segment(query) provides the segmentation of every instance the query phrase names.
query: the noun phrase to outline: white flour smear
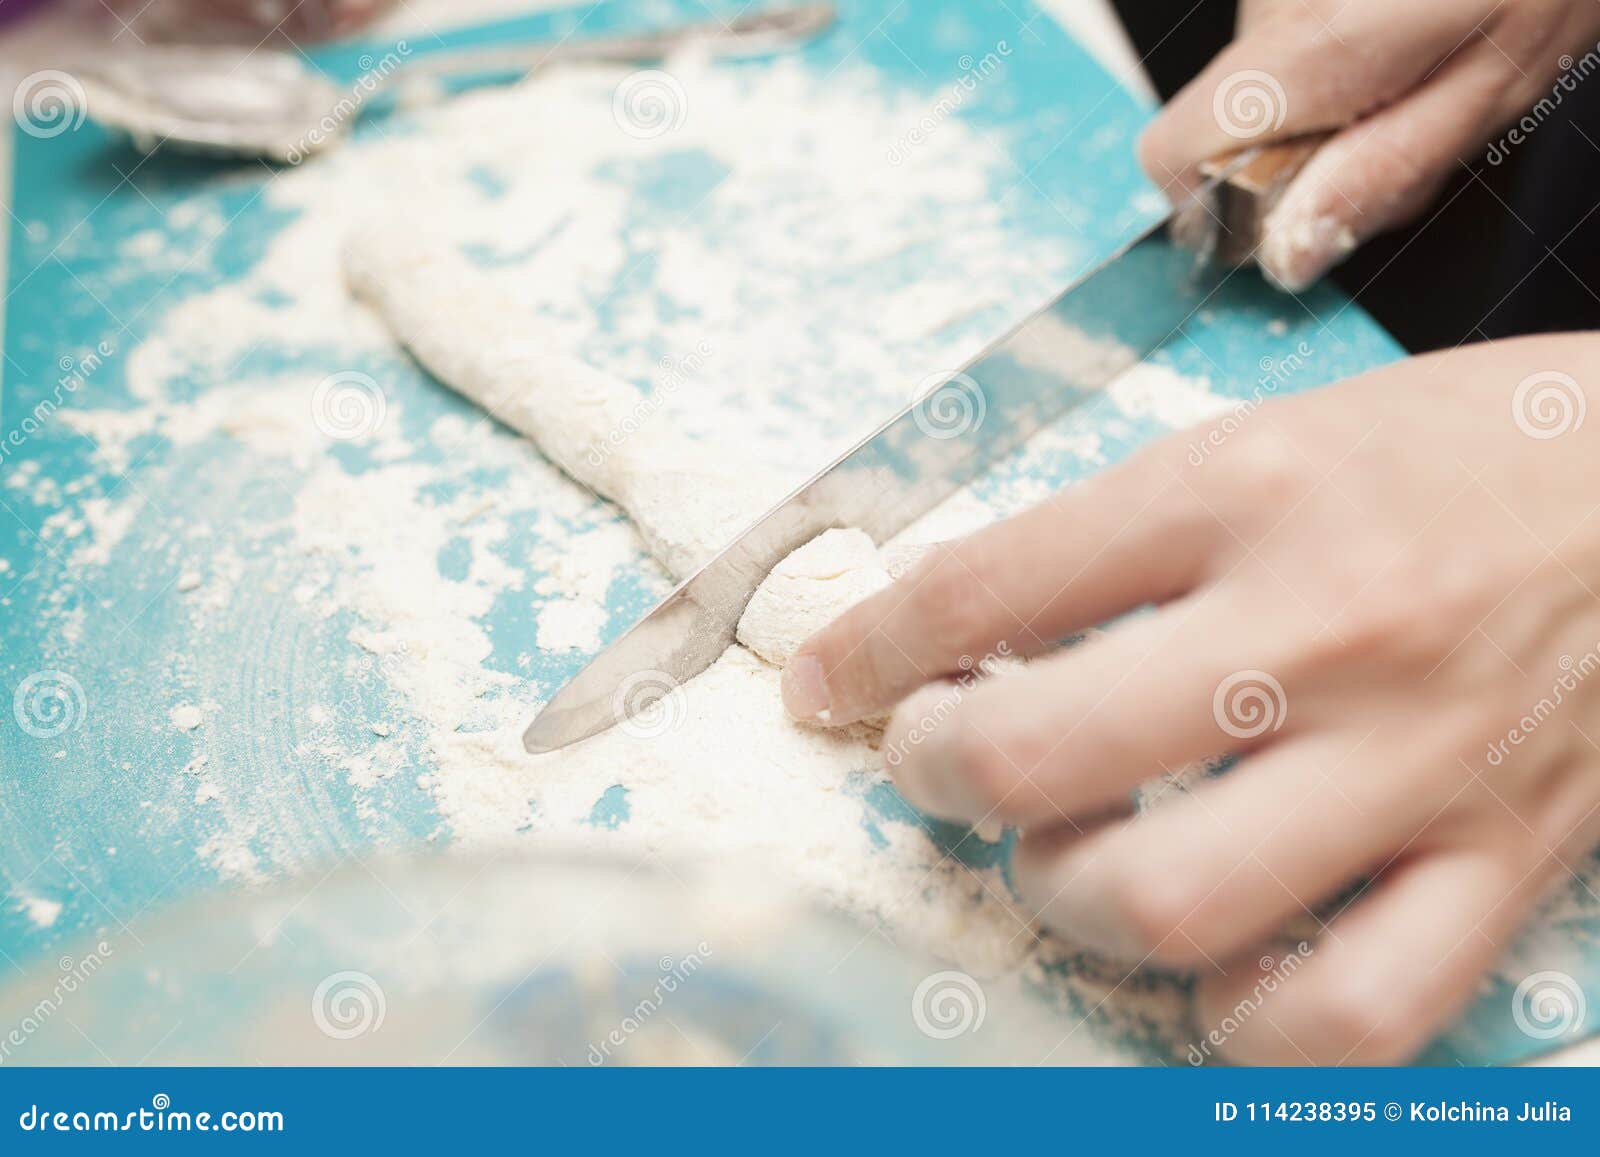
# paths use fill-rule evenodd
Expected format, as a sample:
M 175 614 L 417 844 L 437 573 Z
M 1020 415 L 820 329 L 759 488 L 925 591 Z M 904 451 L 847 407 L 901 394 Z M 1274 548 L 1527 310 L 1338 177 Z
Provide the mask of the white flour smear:
M 426 361 L 469 355 L 515 382 L 527 356 L 603 403 L 607 437 L 567 471 L 633 509 L 648 542 L 680 573 L 747 517 L 908 401 L 918 381 L 962 362 L 1072 272 L 1080 255 L 1021 232 L 995 200 L 1016 175 L 996 144 L 955 120 L 893 167 L 882 150 L 926 110 L 853 65 L 821 78 L 794 61 L 734 69 L 685 60 L 668 64 L 687 101 L 681 124 L 654 137 L 623 131 L 612 111 L 621 71 L 555 70 L 521 87 L 466 97 L 278 176 L 262 194 L 272 210 L 294 213 L 246 276 L 177 303 L 128 358 L 135 409 L 74 414 L 108 473 L 125 468 L 150 433 L 172 444 L 174 479 L 185 456 L 226 446 L 238 478 L 219 468 L 183 511 L 148 478 L 141 525 L 162 523 L 195 653 L 175 670 L 160 725 L 183 742 L 169 805 L 204 812 L 200 851 L 220 873 L 246 880 L 306 867 L 317 844 L 305 819 L 333 797 L 327 784 L 262 774 L 278 755 L 310 756 L 366 799 L 399 776 L 418 779 L 457 846 L 559 838 L 674 855 L 752 854 L 883 934 L 987 978 L 1023 978 L 1125 1037 L 1174 1040 L 1185 1004 L 1179 987 L 1156 980 L 1099 974 L 1060 943 L 1039 941 L 1012 907 L 992 847 L 883 806 L 888 784 L 866 729 L 835 733 L 793 725 L 781 712 L 777 669 L 740 647 L 629 726 L 536 759 L 521 752 L 519 732 L 557 681 L 530 675 L 553 648 L 577 661 L 638 614 L 609 608 L 620 582 L 646 603 L 669 587 L 632 527 L 503 426 L 440 405 L 437 385 L 419 379 L 378 315 L 347 289 L 340 256 L 352 237 L 354 279 L 382 303 L 384 264 L 411 254 L 465 263 L 472 292 L 438 291 L 431 338 L 425 304 L 390 323 Z M 906 536 L 918 542 L 959 534 L 1039 499 L 1050 487 L 1030 468 L 1099 462 L 1099 440 L 1082 420 L 1040 436 L 1007 483 L 960 496 Z M 1111 421 L 1177 423 L 1230 406 L 1200 381 L 1144 366 L 1111 393 Z M 377 677 L 383 701 L 355 708 L 299 698 L 291 639 L 277 668 L 276 639 L 344 623 L 319 661 L 350 678 Z M 241 666 L 229 651 L 239 633 L 263 641 L 250 753 L 223 757 L 221 716 L 166 713 L 226 699 Z M 263 342 L 326 351 L 321 372 L 237 373 L 235 368 Z M 527 320 L 511 353 L 461 347 L 462 321 L 482 326 L 488 312 Z M 278 507 L 233 521 L 227 502 L 264 476 L 283 483 Z M 514 658 L 497 652 L 495 615 L 509 604 L 537 608 Z M 115 538 L 140 497 L 129 489 L 94 520 Z M 693 188 L 688 206 L 662 210 L 652 190 Z M 74 546 L 90 574 L 100 564 L 91 533 Z M 780 652 L 794 643 L 768 619 L 765 645 Z

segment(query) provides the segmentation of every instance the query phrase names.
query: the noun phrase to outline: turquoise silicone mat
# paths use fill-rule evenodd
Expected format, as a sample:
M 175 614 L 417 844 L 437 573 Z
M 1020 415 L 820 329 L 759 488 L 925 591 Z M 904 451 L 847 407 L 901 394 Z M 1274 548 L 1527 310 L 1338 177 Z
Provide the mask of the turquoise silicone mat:
M 249 271 L 288 216 L 261 197 L 273 171 L 157 155 L 148 161 L 71 115 L 58 131 L 13 133 L 0 502 L 0 683 L 9 698 L 40 689 L 39 677 L 70 676 L 63 730 L 43 737 L 0 724 L 0 949 L 8 971 L 46 960 L 78 937 L 105 932 L 135 937 L 144 914 L 219 885 L 218 872 L 195 851 L 214 835 L 215 819 L 175 770 L 189 758 L 189 743 L 170 726 L 159 676 L 194 659 L 178 590 L 182 559 L 173 549 L 192 511 L 237 529 L 281 511 L 293 496 L 252 476 L 226 444 L 175 447 L 152 435 L 133 440 L 126 470 L 110 472 L 95 464 L 90 440 L 53 416 L 62 407 L 130 407 L 128 355 L 168 308 Z M 970 66 L 970 46 L 1007 45 L 1003 69 L 953 115 L 1005 145 L 1017 171 L 994 195 L 1036 236 L 1064 245 L 1087 267 L 1154 218 L 1160 202 L 1133 162 L 1131 143 L 1150 113 L 1028 0 L 846 0 L 837 29 L 802 52 L 806 65 L 825 74 L 845 61 L 869 64 L 887 82 L 935 102 Z M 384 694 L 377 675 L 343 678 L 351 622 L 305 615 L 289 600 L 255 599 L 202 645 L 236 660 L 239 677 L 213 692 L 226 727 L 209 727 L 209 758 L 229 765 L 233 791 L 277 802 L 249 843 L 263 875 L 311 871 L 373 849 L 400 850 L 450 836 L 414 774 L 388 777 L 359 798 L 343 776 L 330 773 L 282 720 L 287 702 L 369 700 Z M 1402 352 L 1366 315 L 1328 288 L 1290 300 L 1243 275 L 1158 356 L 1179 371 L 1207 376 L 1219 394 L 1250 398 L 1265 368 L 1310 349 L 1281 390 L 1308 389 L 1399 357 Z M 1549 1043 L 1517 1029 L 1510 986 L 1497 981 L 1432 1058 L 1473 1063 L 1531 1054 Z M 661 0 L 541 13 L 495 28 L 493 37 L 554 38 L 705 15 L 700 0 Z M 51 522 L 134 491 L 146 501 L 116 548 L 116 565 L 89 574 L 71 569 Z M 532 669 L 513 669 L 511 655 L 535 649 L 525 605 L 491 609 L 496 665 L 545 694 L 580 666 L 586 655 L 536 654 Z M 408 429 L 469 408 L 397 354 L 380 368 L 403 396 Z M 626 628 L 662 591 L 659 575 L 642 571 L 611 591 L 606 638 Z M 319 367 L 323 354 L 286 335 L 251 352 L 238 375 Z M 1600 926 L 1594 914 L 1570 928 L 1561 963 L 1600 1002 L 1600 970 L 1587 950 Z M 193 251 L 195 261 L 130 268 L 123 241 L 152 232 Z M 1167 428 L 1131 418 L 1096 429 L 1106 458 L 1114 460 Z M 340 77 L 384 44 L 325 49 L 318 57 Z M 878 823 L 906 822 L 905 804 L 886 788 L 867 797 Z M 486 33 L 466 30 L 413 39 L 419 53 L 478 42 Z M 1065 484 L 1084 468 L 1066 457 L 1038 481 Z M 235 545 L 248 575 L 262 546 L 242 534 Z M 694 194 L 668 185 L 655 191 L 663 205 Z M 528 543 L 510 542 L 504 554 L 513 565 Z M 1172 1042 L 1126 1042 L 1157 1054 Z M 338 448 L 360 470 L 362 449 Z M 383 132 L 382 115 L 356 132 Z M 196 396 L 214 383 L 191 381 Z

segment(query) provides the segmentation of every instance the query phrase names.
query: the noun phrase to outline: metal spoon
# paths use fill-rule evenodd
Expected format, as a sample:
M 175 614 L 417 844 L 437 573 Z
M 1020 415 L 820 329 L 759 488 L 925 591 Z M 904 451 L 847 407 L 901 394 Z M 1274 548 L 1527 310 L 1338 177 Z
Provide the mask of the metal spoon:
M 341 139 L 376 93 L 399 76 L 407 80 L 493 74 L 503 84 L 549 64 L 564 62 L 648 63 L 692 44 L 718 55 L 757 55 L 798 45 L 827 29 L 836 17 L 832 3 L 807 3 L 738 16 L 728 22 L 712 21 L 629 35 L 448 52 L 412 58 L 400 47 L 367 66 L 355 84 L 343 88 L 287 52 L 204 46 L 156 46 L 78 64 L 74 71 L 86 95 L 88 113 L 103 125 L 128 133 L 137 148 L 150 151 L 163 144 L 180 150 L 293 164 Z

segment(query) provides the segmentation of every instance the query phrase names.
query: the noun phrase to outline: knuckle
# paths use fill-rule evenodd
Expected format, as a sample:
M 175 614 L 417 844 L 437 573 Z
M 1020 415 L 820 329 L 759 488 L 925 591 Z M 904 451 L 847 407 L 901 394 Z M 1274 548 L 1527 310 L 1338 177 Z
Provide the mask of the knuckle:
M 1358 594 L 1336 628 L 1340 637 L 1356 651 L 1379 655 L 1392 663 L 1431 666 L 1457 647 L 1473 627 L 1492 609 L 1493 600 L 1486 597 L 1486 585 L 1477 577 L 1440 564 L 1438 557 L 1426 562 L 1409 555 L 1390 566 L 1385 577 Z M 1363 568 L 1369 582 L 1375 568 Z
M 1242 499 L 1251 507 L 1267 505 L 1260 502 L 1263 496 L 1272 499 L 1275 508 L 1297 503 L 1318 481 L 1313 469 L 1300 452 L 1286 438 L 1255 424 L 1233 448 L 1225 446 L 1221 460 L 1230 466 L 1224 473 L 1224 484 L 1231 497 Z

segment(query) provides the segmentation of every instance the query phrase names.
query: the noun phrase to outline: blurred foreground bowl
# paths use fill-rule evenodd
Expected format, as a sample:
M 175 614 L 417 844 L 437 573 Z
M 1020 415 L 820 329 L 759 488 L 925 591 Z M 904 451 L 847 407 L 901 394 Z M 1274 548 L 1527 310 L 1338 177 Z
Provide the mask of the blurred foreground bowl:
M 352 861 L 318 879 L 302 878 L 259 891 L 207 897 L 103 938 L 39 964 L 0 997 L 0 1061 L 12 1064 L 553 1064 L 981 1064 L 1044 1056 L 1073 1026 L 1017 992 L 900 951 L 878 932 L 802 902 L 746 865 L 697 868 L 597 857 L 507 854 Z

